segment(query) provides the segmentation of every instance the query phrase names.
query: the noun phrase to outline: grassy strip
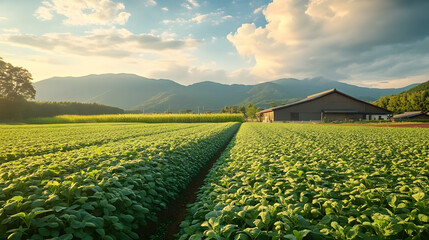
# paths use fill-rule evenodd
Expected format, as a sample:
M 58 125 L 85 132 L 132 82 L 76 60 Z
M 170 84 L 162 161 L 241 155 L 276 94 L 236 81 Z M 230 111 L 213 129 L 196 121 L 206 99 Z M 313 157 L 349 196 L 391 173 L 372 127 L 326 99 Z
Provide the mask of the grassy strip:
M 67 123 L 86 123 L 109 122 L 132 122 L 155 123 L 192 123 L 215 122 L 243 122 L 245 117 L 241 114 L 109 114 L 107 115 L 62 115 L 53 117 L 43 118 L 31 118 L 26 121 L 27 123 L 38 124 Z

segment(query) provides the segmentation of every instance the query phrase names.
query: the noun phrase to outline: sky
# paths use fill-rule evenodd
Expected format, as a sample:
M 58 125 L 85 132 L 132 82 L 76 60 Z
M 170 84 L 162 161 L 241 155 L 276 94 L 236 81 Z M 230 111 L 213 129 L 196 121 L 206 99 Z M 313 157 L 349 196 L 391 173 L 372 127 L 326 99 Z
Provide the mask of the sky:
M 133 73 L 144 77 L 170 79 L 185 85 L 203 81 L 211 81 L 229 84 L 253 84 L 284 78 L 296 78 L 300 79 L 320 77 L 361 86 L 382 88 L 399 87 L 429 80 L 429 0 L 232 0 L 30 0 L 0 0 L 0 57 L 16 66 L 24 67 L 31 72 L 35 81 L 57 76 L 78 76 L 107 73 Z

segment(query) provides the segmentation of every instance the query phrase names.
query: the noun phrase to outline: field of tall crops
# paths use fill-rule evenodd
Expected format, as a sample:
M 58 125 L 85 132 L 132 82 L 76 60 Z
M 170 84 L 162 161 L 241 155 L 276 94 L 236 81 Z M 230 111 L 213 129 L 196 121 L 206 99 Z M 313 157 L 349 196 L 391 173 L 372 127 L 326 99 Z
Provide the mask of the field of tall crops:
M 132 122 L 155 123 L 188 123 L 233 122 L 244 122 L 244 114 L 224 114 L 220 113 L 218 114 L 117 114 L 95 115 L 61 115 L 53 117 L 41 118 L 34 118 L 26 120 L 28 123 L 41 124 L 66 123 L 87 123 L 110 122 Z
M 178 195 L 207 162 L 227 143 L 239 127 L 240 123 L 150 124 L 107 123 L 103 124 L 20 125 L 14 126 L 0 125 L 0 239 L 139 239 L 138 231 L 146 226 L 148 221 L 156 221 L 157 213 L 166 207 L 167 203 Z
M 181 225 L 180 239 L 344 239 L 429 239 L 429 129 L 391 128 L 298 124 L 269 124 L 245 123 L 209 174 L 195 204 L 191 205 L 187 219 Z

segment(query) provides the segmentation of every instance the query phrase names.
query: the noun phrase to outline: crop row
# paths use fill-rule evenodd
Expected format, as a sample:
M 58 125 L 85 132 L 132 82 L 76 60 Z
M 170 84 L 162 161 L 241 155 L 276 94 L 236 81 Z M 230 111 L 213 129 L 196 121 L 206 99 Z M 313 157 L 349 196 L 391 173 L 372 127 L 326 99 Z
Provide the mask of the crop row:
M 20 125 L 14 126 L 4 125 L 0 126 L 0 164 L 5 161 L 13 160 L 28 156 L 57 152 L 58 151 L 67 151 L 87 146 L 95 145 L 135 137 L 160 133 L 185 128 L 193 127 L 191 124 L 175 125 L 171 126 L 166 124 L 155 124 L 157 125 L 124 123 L 122 124 L 108 124 L 88 125 L 82 124 L 66 125 L 62 124 L 58 125 Z
M 209 114 L 117 114 L 95 115 L 62 115 L 53 117 L 29 119 L 28 122 L 31 123 L 46 123 L 50 124 L 55 123 L 85 123 L 108 122 L 132 122 L 155 123 L 203 123 L 226 122 L 243 122 L 244 118 L 244 114 L 231 114 L 219 113 L 215 114 L 211 113 Z
M 0 164 L 0 190 L 0 239 L 44 239 L 48 238 L 61 239 L 81 238 L 86 239 L 139 239 L 137 231 L 150 220 L 155 221 L 157 213 L 185 187 L 204 164 L 225 145 L 238 128 L 239 124 L 229 123 L 220 124 L 200 124 L 195 127 L 158 134 L 127 139 L 98 146 L 91 146 L 67 152 L 61 152 L 25 158 Z
M 125 158 L 129 159 L 138 158 L 148 158 L 156 151 L 170 149 L 171 143 L 180 142 L 183 136 L 198 134 L 206 128 L 215 125 L 206 125 L 202 124 L 192 126 L 188 124 L 178 124 L 180 127 L 170 126 L 160 126 L 147 129 L 150 132 L 154 132 L 158 129 L 159 134 L 144 134 L 142 130 L 141 136 L 114 141 L 109 142 L 105 144 L 89 146 L 64 152 L 57 152 L 41 155 L 29 156 L 13 161 L 9 161 L 0 165 L 0 185 L 2 180 L 8 180 L 25 182 L 28 178 L 34 178 L 42 180 L 55 177 L 62 176 L 93 166 L 97 167 L 106 161 L 114 160 L 119 161 Z
M 259 124 L 245 123 L 208 176 L 196 202 L 190 207 L 188 217 L 181 225 L 180 239 L 356 239 L 429 239 L 429 129 L 405 129 L 289 124 Z

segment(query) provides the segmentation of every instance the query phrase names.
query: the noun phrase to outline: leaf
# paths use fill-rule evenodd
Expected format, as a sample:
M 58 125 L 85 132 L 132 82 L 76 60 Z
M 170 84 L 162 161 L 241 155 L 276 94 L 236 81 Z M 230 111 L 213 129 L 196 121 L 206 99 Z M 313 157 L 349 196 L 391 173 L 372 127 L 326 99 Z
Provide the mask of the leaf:
M 216 238 L 217 234 L 212 230 L 206 230 L 204 233 L 207 237 L 212 238 Z
M 335 229 L 337 231 L 343 234 L 344 232 L 344 228 L 337 222 L 333 221 L 332 223 L 331 221 L 331 227 Z
M 426 223 L 429 222 L 429 217 L 427 215 L 423 214 L 418 214 L 418 219 L 422 222 Z
M 10 234 L 7 239 L 10 240 L 20 240 L 22 236 L 22 233 L 20 232 L 15 232 L 11 234 Z
M 332 217 L 329 215 L 325 215 L 320 221 L 320 223 L 325 224 L 323 225 L 327 225 L 332 221 Z
M 28 215 L 27 214 L 23 212 L 19 212 L 19 213 L 13 215 L 8 218 L 16 218 L 14 217 L 24 218 Z
M 347 233 L 346 235 L 347 239 L 353 239 L 359 234 L 359 230 L 360 226 L 358 225 L 354 225 Z
M 58 240 L 72 240 L 73 239 L 73 235 L 71 234 L 65 234 L 60 236 L 59 235 Z
M 260 215 L 263 223 L 267 226 L 269 225 L 271 220 L 270 215 L 270 213 L 268 212 L 261 212 Z
M 99 229 L 96 229 L 96 231 L 100 236 L 104 237 L 105 235 L 105 230 L 101 228 L 97 228 Z
M 82 228 L 82 223 L 76 220 L 73 220 L 70 225 L 71 227 L 75 229 L 79 229 Z
M 296 240 L 300 240 L 304 239 L 304 238 L 307 234 L 311 232 L 311 230 L 305 229 L 300 231 L 294 230 L 293 229 L 293 233 L 296 239 Z
M 38 199 L 34 201 L 31 203 L 31 208 L 34 208 L 43 206 L 45 204 L 45 200 L 43 199 Z
M 196 233 L 198 234 L 194 234 L 189 237 L 189 240 L 202 240 L 203 238 L 203 234 L 201 233 Z
M 234 239 L 235 240 L 250 240 L 249 236 L 245 235 L 247 234 L 241 233 L 237 235 L 236 235 Z
M 42 228 L 44 227 L 38 229 L 39 234 L 45 237 L 50 236 L 50 231 L 46 228 Z
M 58 206 L 54 206 L 53 208 L 52 206 L 52 210 L 56 211 L 54 212 L 59 212 L 67 208 L 68 207 Z
M 396 208 L 396 204 L 397 198 L 395 194 L 390 200 L 388 203 L 392 208 Z
M 413 198 L 418 202 L 424 198 L 425 197 L 425 193 L 423 192 L 419 192 L 417 193 L 412 195 Z
M 21 196 L 16 196 L 12 198 L 8 201 L 15 201 L 19 202 L 23 200 L 24 198 Z

